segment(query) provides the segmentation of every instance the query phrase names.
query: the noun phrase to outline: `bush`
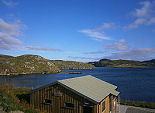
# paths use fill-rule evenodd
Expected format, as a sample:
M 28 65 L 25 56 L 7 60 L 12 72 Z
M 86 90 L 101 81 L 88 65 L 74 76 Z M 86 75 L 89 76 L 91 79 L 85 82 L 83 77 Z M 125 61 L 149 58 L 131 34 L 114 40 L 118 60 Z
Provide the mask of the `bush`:
M 36 110 L 31 107 L 30 108 L 29 101 L 29 93 L 31 90 L 27 88 L 16 88 L 10 85 L 8 85 L 0 84 L 0 106 L 2 106 L 4 111 L 6 112 L 15 111 L 23 111 L 25 113 L 40 113 L 40 111 Z

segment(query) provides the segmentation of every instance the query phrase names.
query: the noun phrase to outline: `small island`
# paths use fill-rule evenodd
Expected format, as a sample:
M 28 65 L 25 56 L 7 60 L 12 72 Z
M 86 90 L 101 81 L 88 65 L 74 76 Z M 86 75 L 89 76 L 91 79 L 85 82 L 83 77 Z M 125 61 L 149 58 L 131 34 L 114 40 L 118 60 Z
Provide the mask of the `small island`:
M 68 72 L 68 74 L 83 74 L 80 72 Z

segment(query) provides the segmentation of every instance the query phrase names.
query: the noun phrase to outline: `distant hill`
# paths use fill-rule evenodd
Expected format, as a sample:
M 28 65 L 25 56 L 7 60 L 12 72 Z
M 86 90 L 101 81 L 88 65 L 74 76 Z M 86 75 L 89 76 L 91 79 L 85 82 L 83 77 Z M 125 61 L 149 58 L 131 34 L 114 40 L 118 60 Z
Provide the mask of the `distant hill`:
M 151 60 L 143 61 L 143 63 L 146 63 L 148 65 L 155 66 L 155 59 L 153 59 Z
M 91 64 L 97 67 L 118 67 L 133 68 L 143 68 L 147 66 L 155 66 L 155 59 L 150 60 L 146 61 L 141 61 L 127 60 L 115 60 L 105 59 L 101 59 L 101 60 L 94 62 L 89 62 L 89 64 Z
M 77 62 L 71 61 L 55 61 L 49 60 L 37 55 L 24 55 L 15 57 L 6 55 L 0 55 L 0 75 L 15 75 L 24 74 L 41 73 L 45 74 L 48 73 L 57 73 L 61 72 L 62 69 L 89 69 L 96 68 L 93 65 L 84 63 Z
M 62 61 L 58 60 L 53 60 L 52 62 L 57 66 L 58 66 L 59 69 L 64 70 L 64 69 L 68 70 L 69 68 L 69 70 L 76 69 L 92 69 L 96 67 L 90 64 L 80 62 L 70 61 L 64 61 L 60 60 Z

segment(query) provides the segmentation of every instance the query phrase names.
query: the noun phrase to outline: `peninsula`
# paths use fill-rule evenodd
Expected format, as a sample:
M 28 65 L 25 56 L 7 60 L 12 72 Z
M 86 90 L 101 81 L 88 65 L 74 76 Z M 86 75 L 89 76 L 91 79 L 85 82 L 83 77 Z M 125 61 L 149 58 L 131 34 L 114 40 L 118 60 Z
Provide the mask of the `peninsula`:
M 114 67 L 129 68 L 144 68 L 150 66 L 155 66 L 155 59 L 145 61 L 141 61 L 127 60 L 115 60 L 105 59 L 101 59 L 101 60 L 94 62 L 89 62 L 89 64 L 91 64 L 95 66 L 96 67 Z
M 15 57 L 6 55 L 0 55 L 0 75 L 13 75 L 28 74 L 32 74 L 36 73 L 40 74 L 46 74 L 59 73 L 64 69 L 92 69 L 96 67 L 91 64 L 83 63 L 82 62 L 68 61 L 67 61 L 49 60 L 42 57 L 38 55 L 23 55 Z

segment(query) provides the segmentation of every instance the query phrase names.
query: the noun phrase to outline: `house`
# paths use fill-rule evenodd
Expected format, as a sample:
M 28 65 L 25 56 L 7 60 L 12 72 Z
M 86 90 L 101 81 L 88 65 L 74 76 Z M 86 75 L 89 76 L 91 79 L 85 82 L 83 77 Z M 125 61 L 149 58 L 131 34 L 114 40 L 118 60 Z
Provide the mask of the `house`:
M 117 102 L 119 102 L 119 93 L 117 90 L 116 92 L 117 86 L 113 85 L 94 77 L 90 75 L 79 77 L 69 79 L 59 80 L 55 82 L 39 88 L 32 91 L 30 95 L 30 102 L 33 107 L 42 111 L 46 111 L 49 113 L 109 113 L 115 110 L 116 108 Z

